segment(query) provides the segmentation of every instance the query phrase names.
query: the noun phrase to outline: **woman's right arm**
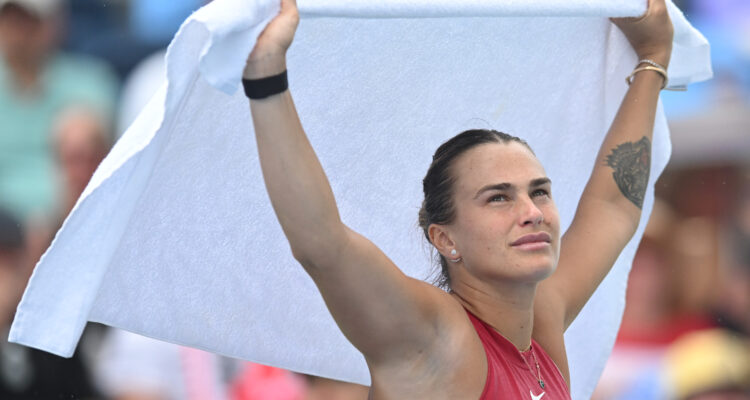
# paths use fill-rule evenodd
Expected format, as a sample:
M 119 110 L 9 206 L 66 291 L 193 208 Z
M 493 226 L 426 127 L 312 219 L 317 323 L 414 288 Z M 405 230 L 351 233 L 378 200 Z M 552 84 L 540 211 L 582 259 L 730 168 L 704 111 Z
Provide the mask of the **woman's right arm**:
M 340 218 L 332 191 L 322 168 L 303 130 L 289 90 L 260 100 L 251 100 L 250 104 L 263 176 L 272 205 L 295 256 L 315 282 L 339 327 L 351 342 L 363 353 L 370 363 L 391 363 L 410 359 L 412 355 L 434 344 L 437 334 L 437 310 L 444 297 L 440 290 L 420 281 L 407 277 L 373 244 L 344 225 Z M 277 74 L 285 70 L 285 56 L 299 21 L 294 0 L 282 0 L 282 11 L 266 28 L 248 59 L 243 78 L 256 79 Z

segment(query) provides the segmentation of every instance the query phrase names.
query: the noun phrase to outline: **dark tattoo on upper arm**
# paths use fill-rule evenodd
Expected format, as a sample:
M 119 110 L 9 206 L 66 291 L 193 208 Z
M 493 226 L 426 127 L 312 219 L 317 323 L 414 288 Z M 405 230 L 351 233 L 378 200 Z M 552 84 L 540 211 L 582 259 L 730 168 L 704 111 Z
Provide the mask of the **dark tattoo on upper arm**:
M 625 142 L 615 147 L 605 160 L 606 164 L 614 170 L 613 177 L 618 187 L 624 196 L 639 208 L 642 208 L 644 198 L 647 187 L 650 172 L 651 152 L 651 142 L 645 135 L 638 142 Z

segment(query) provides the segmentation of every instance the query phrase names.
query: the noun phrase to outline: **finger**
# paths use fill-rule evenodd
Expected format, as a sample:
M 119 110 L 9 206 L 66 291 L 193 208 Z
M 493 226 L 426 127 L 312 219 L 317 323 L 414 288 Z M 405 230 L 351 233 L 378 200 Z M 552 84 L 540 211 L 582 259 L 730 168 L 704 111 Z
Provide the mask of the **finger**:
M 667 5 L 665 0 L 650 0 L 649 11 L 650 13 L 655 15 L 666 14 L 668 9 Z
M 281 0 L 281 13 L 296 9 L 297 8 L 297 4 L 296 0 Z
M 646 0 L 647 4 L 647 8 L 643 14 L 639 16 L 631 17 L 625 17 L 609 18 L 611 22 L 616 24 L 621 23 L 627 23 L 631 22 L 633 23 L 638 22 L 648 17 L 651 11 L 652 5 L 655 0 Z M 665 0 L 661 0 L 662 2 Z

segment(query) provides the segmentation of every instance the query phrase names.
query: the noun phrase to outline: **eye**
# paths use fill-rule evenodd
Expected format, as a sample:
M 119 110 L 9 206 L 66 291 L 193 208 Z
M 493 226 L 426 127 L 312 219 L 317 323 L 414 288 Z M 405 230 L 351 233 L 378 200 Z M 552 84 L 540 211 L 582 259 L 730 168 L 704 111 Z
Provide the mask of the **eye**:
M 545 189 L 537 189 L 532 192 L 532 197 L 536 197 L 543 196 L 549 197 L 550 195 L 549 191 Z
M 492 195 L 488 200 L 488 202 L 504 202 L 509 200 L 509 198 L 507 195 L 503 194 L 494 194 L 496 195 Z

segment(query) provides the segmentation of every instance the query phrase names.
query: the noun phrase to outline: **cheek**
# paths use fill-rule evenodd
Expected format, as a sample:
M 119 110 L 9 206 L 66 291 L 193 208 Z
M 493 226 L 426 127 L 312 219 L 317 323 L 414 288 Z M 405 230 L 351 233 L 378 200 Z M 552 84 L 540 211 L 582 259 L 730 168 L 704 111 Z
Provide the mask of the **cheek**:
M 542 213 L 543 211 L 545 221 L 550 225 L 550 227 L 554 228 L 556 232 L 559 232 L 560 221 L 559 217 L 559 213 L 554 202 L 550 201 L 542 206 Z
M 553 236 L 553 240 L 555 253 L 558 259 L 559 258 L 561 233 L 560 230 L 560 222 L 558 210 L 553 202 L 550 202 L 543 210 L 545 221 L 549 227 L 550 232 Z
M 466 218 L 461 221 L 458 240 L 460 247 L 464 253 L 484 256 L 498 251 L 498 247 L 504 243 L 509 229 L 507 218 L 501 218 L 498 216 L 485 213 L 481 215 L 476 215 L 472 218 Z

